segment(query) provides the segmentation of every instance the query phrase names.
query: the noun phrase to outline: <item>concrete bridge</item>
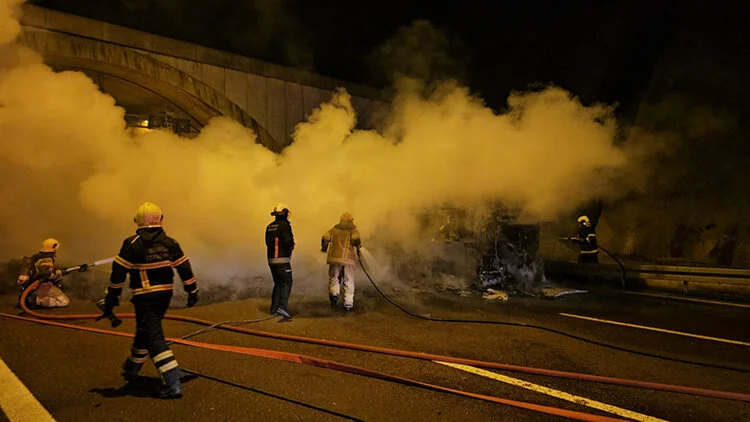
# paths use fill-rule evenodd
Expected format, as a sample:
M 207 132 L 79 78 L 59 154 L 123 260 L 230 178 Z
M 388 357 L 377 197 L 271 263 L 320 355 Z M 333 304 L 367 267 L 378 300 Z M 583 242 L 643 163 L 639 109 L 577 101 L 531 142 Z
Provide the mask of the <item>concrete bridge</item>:
M 139 114 L 161 111 L 189 121 L 193 131 L 197 131 L 213 117 L 221 115 L 227 116 L 254 130 L 259 135 L 259 142 L 277 153 L 290 143 L 294 127 L 305 119 L 316 106 L 330 99 L 335 88 L 344 87 L 352 96 L 352 102 L 359 116 L 359 126 L 370 127 L 375 115 L 389 103 L 384 93 L 373 88 L 330 78 L 306 71 L 274 64 L 106 23 L 25 4 L 23 8 L 21 43 L 41 54 L 48 65 L 58 70 L 71 69 L 83 71 L 130 113 Z

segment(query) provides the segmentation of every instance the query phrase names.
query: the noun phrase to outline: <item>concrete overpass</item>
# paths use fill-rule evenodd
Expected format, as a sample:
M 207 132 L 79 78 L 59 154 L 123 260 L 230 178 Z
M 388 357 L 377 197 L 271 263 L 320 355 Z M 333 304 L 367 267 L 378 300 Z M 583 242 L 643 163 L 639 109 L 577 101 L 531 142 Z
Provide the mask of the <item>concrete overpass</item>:
M 221 115 L 228 116 L 254 130 L 259 135 L 259 142 L 277 153 L 290 143 L 294 127 L 305 119 L 316 106 L 330 99 L 332 92 L 338 87 L 346 88 L 351 95 L 361 126 L 370 127 L 375 115 L 389 103 L 384 93 L 372 88 L 326 77 L 306 71 L 269 63 L 123 27 L 25 4 L 21 23 L 24 30 L 18 42 L 41 54 L 48 65 L 58 70 L 73 69 L 85 72 L 106 92 L 113 96 L 128 112 L 137 113 L 150 110 L 162 110 L 189 121 L 194 130 L 198 130 L 213 117 Z

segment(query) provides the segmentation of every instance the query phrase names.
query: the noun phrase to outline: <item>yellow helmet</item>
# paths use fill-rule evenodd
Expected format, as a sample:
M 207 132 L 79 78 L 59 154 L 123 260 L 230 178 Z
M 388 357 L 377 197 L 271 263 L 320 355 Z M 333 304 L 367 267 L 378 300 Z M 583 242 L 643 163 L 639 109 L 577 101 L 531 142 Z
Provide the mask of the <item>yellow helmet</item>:
M 271 213 L 271 215 L 280 215 L 285 214 L 289 215 L 290 211 L 287 205 L 283 203 L 277 203 Z
M 577 221 L 579 222 L 577 223 L 581 223 L 585 225 L 590 225 L 590 220 L 587 216 L 583 215 L 585 216 L 580 216 Z
M 42 244 L 40 251 L 43 252 L 56 252 L 56 251 L 60 245 L 60 244 L 57 240 L 52 238 L 48 238 L 43 241 Z
M 347 212 L 346 212 L 342 214 L 340 218 L 341 221 L 353 221 L 354 219 L 353 215 L 351 213 Z
M 137 224 L 138 228 L 161 227 L 163 216 L 161 208 L 157 205 L 151 202 L 145 202 L 137 209 L 136 214 L 132 220 Z

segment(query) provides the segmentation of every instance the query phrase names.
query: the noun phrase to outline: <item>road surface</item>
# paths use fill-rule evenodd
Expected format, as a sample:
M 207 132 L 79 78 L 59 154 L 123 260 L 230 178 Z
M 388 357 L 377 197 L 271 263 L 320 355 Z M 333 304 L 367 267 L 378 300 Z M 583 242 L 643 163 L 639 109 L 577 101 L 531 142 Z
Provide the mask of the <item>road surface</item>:
M 550 299 L 512 297 L 509 302 L 489 301 L 478 295 L 463 297 L 447 293 L 395 296 L 413 311 L 435 317 L 509 321 L 543 326 L 618 347 L 711 365 L 737 368 L 746 372 L 676 362 L 613 349 L 530 327 L 436 322 L 411 318 L 382 299 L 370 288 L 363 286 L 358 289 L 356 309 L 352 314 L 330 309 L 326 297 L 292 295 L 290 309 L 296 317 L 289 323 L 276 318 L 248 325 L 252 329 L 518 365 L 721 390 L 750 394 L 750 309 L 623 294 L 615 291 L 591 292 Z M 119 368 L 130 347 L 129 339 L 1 318 L 0 358 L 43 408 L 57 421 L 94 421 L 157 420 L 161 421 L 224 420 L 336 421 L 349 419 L 371 421 L 430 421 L 487 420 L 543 421 L 568 419 L 503 405 L 295 363 L 176 345 L 172 347 L 182 367 L 214 378 L 184 374 L 184 398 L 165 401 L 154 397 L 159 382 L 152 364 L 147 362 L 141 379 L 129 386 L 119 377 Z M 750 414 L 750 403 L 502 371 L 471 372 L 472 368 L 457 368 L 431 362 L 212 330 L 192 338 L 197 341 L 285 351 L 323 358 L 420 381 L 486 395 L 629 420 L 714 421 L 747 421 Z M 175 297 L 171 313 L 217 321 L 267 318 L 268 300 L 265 296 L 220 303 L 203 303 L 189 310 Z M 202 328 L 187 323 L 165 321 L 166 336 L 180 337 Z M 76 299 L 68 309 L 42 312 L 55 313 L 97 313 L 93 303 Z M 13 307 L 15 296 L 0 296 L 0 312 L 19 314 Z M 606 320 L 679 332 L 668 333 L 610 324 Z M 109 329 L 107 322 L 78 321 L 73 324 Z M 117 330 L 133 332 L 133 320 L 126 320 Z M 125 300 L 116 312 L 132 312 L 132 306 Z M 687 337 L 680 332 L 711 338 Z

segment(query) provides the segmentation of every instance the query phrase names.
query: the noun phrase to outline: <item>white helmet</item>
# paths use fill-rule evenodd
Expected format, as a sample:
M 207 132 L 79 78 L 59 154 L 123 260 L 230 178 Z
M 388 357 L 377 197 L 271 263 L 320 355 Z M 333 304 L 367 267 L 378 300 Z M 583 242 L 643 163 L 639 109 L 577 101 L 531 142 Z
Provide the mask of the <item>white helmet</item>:
M 270 215 L 272 215 L 276 216 L 277 215 L 289 214 L 290 212 L 289 208 L 286 204 L 282 203 L 277 203 L 274 208 Z
M 340 220 L 343 221 L 353 221 L 354 219 L 353 215 L 352 214 L 348 212 L 345 212 L 341 215 Z
M 583 215 L 585 216 L 580 216 L 577 221 L 579 222 L 577 223 L 581 223 L 587 226 L 591 225 L 590 220 L 587 216 Z
M 133 219 L 139 228 L 161 227 L 163 216 L 161 208 L 156 204 L 149 202 L 145 202 L 137 209 L 136 214 Z

